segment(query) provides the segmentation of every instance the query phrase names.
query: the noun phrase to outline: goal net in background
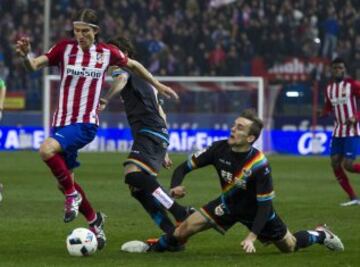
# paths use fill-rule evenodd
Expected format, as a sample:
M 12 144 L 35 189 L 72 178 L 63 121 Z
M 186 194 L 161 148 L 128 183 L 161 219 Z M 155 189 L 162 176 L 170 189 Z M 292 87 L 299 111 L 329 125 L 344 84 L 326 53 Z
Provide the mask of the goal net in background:
M 216 140 L 223 139 L 227 137 L 235 119 L 244 109 L 250 108 L 255 110 L 260 118 L 264 119 L 264 80 L 260 77 L 156 77 L 161 81 L 175 90 L 180 96 L 180 102 L 164 99 L 163 107 L 167 115 L 170 133 L 170 141 L 169 152 L 187 152 L 204 148 Z M 97 138 L 85 150 L 100 151 L 127 151 L 131 146 L 132 140 L 120 96 L 115 96 L 106 110 L 100 116 L 100 126 Z M 59 75 L 48 75 L 46 77 L 43 107 L 44 120 L 43 121 L 45 136 L 49 136 L 52 114 L 57 109 L 59 89 Z M 256 146 L 266 151 L 267 135 L 265 130 L 263 134 L 258 140 Z M 103 93 L 110 88 L 111 78 L 107 76 Z

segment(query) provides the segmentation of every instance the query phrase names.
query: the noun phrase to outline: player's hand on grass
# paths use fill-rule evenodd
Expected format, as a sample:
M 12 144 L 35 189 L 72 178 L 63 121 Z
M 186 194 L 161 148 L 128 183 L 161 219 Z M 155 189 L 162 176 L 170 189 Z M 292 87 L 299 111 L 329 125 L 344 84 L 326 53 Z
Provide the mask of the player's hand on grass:
M 160 94 L 164 95 L 165 97 L 169 99 L 172 98 L 176 100 L 179 100 L 179 97 L 175 91 L 169 87 L 159 82 L 156 88 Z
M 177 186 L 175 187 L 170 189 L 170 196 L 177 199 L 184 197 L 186 195 L 186 191 L 185 186 Z
M 31 49 L 30 42 L 30 38 L 28 37 L 23 37 L 19 39 L 16 44 L 16 52 L 19 56 L 24 57 L 26 57 L 30 51 Z
M 162 164 L 164 168 L 168 169 L 172 167 L 171 166 L 173 165 L 173 163 L 168 154 L 167 152 L 165 156 Z
M 250 232 L 246 238 L 241 242 L 241 245 L 243 249 L 246 253 L 255 253 L 256 251 L 256 249 L 254 243 L 257 238 L 257 236 L 251 232 Z

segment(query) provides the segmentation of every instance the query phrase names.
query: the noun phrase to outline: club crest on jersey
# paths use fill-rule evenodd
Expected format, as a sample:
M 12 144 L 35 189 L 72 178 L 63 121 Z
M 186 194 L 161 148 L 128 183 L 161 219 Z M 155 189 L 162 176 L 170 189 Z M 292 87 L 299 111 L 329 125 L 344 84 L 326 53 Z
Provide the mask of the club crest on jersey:
M 252 173 L 251 169 L 243 169 L 242 171 L 245 178 L 246 178 L 250 177 Z
M 219 217 L 223 215 L 224 215 L 225 211 L 224 210 L 225 206 L 224 208 L 224 204 L 221 204 L 217 206 L 214 211 L 215 215 L 219 216 Z
M 96 56 L 96 60 L 97 64 L 103 64 L 104 58 L 104 54 L 102 53 L 97 53 Z

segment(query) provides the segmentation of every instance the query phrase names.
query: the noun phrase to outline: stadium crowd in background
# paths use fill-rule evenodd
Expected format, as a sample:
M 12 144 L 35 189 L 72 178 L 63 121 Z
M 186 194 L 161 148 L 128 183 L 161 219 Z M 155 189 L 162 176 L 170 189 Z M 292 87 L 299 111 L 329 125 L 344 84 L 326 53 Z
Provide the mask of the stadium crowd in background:
M 138 51 L 138 57 L 152 73 L 159 75 L 251 75 L 252 63 L 260 56 L 268 67 L 290 56 L 306 58 L 317 56 L 331 59 L 337 55 L 351 62 L 349 69 L 354 71 L 353 76 L 360 73 L 360 2 L 355 0 L 317 0 L 305 1 L 285 0 L 248 0 L 226 1 L 231 3 L 222 6 L 220 1 L 208 1 L 188 0 L 184 1 L 136 0 L 109 1 L 105 0 L 79 0 L 75 1 L 60 0 L 51 2 L 51 26 L 63 25 L 52 32 L 50 42 L 66 36 L 73 26 L 68 18 L 80 7 L 94 8 L 98 11 L 101 23 L 102 38 L 106 40 L 120 33 L 134 42 Z M 26 74 L 13 56 L 14 50 L 12 46 L 14 40 L 24 35 L 32 36 L 33 52 L 40 55 L 43 51 L 43 1 L 31 0 L 26 1 L 2 0 L 0 7 L 1 16 L 0 21 L 2 32 L 0 39 L 0 75 L 7 83 L 10 91 L 25 90 L 28 98 L 39 100 L 41 92 L 41 72 Z M 31 104 L 40 101 L 28 101 L 27 108 L 31 108 Z M 219 2 L 221 6 L 213 7 L 212 2 Z

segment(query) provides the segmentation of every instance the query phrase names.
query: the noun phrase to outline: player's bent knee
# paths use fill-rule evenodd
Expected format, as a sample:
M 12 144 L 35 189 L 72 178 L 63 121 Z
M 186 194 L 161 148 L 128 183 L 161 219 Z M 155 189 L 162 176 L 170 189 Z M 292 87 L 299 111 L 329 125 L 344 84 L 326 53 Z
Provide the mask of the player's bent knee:
M 50 138 L 48 139 L 46 139 L 41 145 L 39 149 L 39 153 L 41 157 L 43 160 L 47 160 L 53 156 L 57 153 L 60 152 L 61 148 L 57 141 Z
M 189 234 L 190 230 L 190 226 L 188 222 L 186 221 L 185 221 L 179 225 L 176 229 L 174 233 L 174 236 L 180 240 L 186 240 Z
M 282 240 L 274 242 L 274 243 L 279 250 L 284 253 L 291 253 L 296 251 L 296 239 L 294 235 L 292 235 L 288 230 L 287 232 Z
M 49 145 L 45 143 L 44 143 L 40 146 L 39 151 L 39 153 L 42 159 L 45 160 L 49 159 L 52 155 L 53 154 L 52 151 L 53 151 Z

